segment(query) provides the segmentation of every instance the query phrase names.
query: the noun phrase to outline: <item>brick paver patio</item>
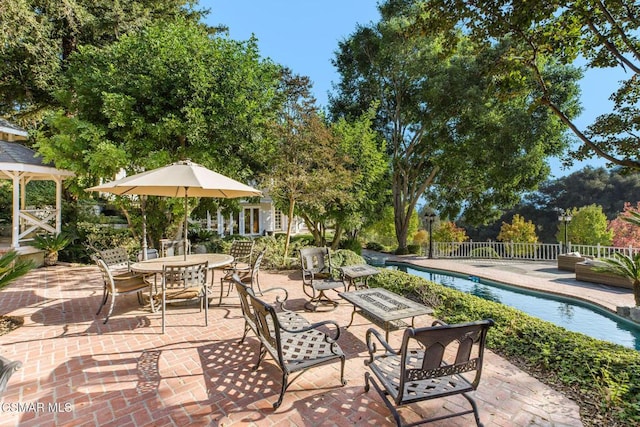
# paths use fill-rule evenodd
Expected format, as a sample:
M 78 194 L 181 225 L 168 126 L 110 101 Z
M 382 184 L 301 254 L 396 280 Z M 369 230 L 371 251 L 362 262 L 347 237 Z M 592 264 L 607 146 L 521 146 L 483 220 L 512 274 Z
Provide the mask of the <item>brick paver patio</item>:
M 10 379 L 7 391 L 0 399 L 0 426 L 46 425 L 157 426 L 211 425 L 302 426 L 392 425 L 390 414 L 375 392 L 364 393 L 365 330 L 371 326 L 362 316 L 356 316 L 353 327 L 343 330 L 339 342 L 347 357 L 346 374 L 347 386 L 339 387 L 339 363 L 307 371 L 291 385 L 280 408 L 274 411 L 271 405 L 277 398 L 280 386 L 280 373 L 268 357 L 257 371 L 251 370 L 257 357 L 258 341 L 252 337 L 238 344 L 244 326 L 235 292 L 223 300 L 223 306 L 209 309 L 209 327 L 204 326 L 203 315 L 194 307 L 170 307 L 167 313 L 167 333 L 162 336 L 160 315 L 139 307 L 133 294 L 117 300 L 113 316 L 106 326 L 95 314 L 101 298 L 102 286 L 97 268 L 93 266 L 58 266 L 37 269 L 0 292 L 0 314 L 24 316 L 24 326 L 0 338 L 0 354 L 12 360 L 21 360 L 25 366 Z M 479 390 L 475 394 L 484 426 L 581 426 L 578 408 L 575 403 L 521 371 L 501 357 L 489 352 L 485 360 L 485 369 Z M 305 300 L 298 272 L 263 272 L 261 276 L 261 287 L 284 286 L 289 290 L 289 308 L 302 312 Z M 417 419 L 416 412 L 446 413 L 467 404 L 463 397 L 452 398 L 417 405 L 401 410 L 406 422 Z M 333 319 L 343 326 L 349 323 L 352 306 L 344 301 L 331 313 L 304 313 L 310 321 Z M 432 424 L 436 426 L 466 426 L 474 424 L 472 416 L 468 415 Z M 402 332 L 390 333 L 391 343 L 398 348 Z M 418 326 L 430 324 L 432 319 L 427 316 L 415 320 Z

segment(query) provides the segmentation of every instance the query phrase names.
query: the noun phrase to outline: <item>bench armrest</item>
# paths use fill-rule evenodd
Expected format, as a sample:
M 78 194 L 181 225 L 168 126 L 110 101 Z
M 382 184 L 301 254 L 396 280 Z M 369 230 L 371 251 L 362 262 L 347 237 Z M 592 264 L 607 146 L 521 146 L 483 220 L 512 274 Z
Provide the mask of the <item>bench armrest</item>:
M 299 329 L 293 330 L 288 329 L 282 326 L 279 327 L 284 331 L 293 334 L 305 332 L 310 330 L 317 329 L 321 326 L 332 325 L 335 327 L 335 331 L 331 334 L 326 334 L 327 341 L 333 343 L 339 338 L 340 334 L 340 328 L 338 324 L 334 321 L 330 320 L 325 320 L 327 321 L 323 321 L 311 324 L 310 325 Z
M 261 297 L 265 295 L 264 294 L 272 292 L 280 292 L 284 295 L 276 295 L 275 300 L 275 305 L 285 311 L 291 311 L 285 308 L 285 304 L 288 299 L 288 292 L 285 288 L 279 287 L 272 287 L 274 288 L 269 288 L 255 294 Z
M 367 364 L 373 362 L 374 355 L 377 351 L 376 343 L 374 342 L 372 338 L 375 337 L 379 343 L 383 346 L 388 354 L 398 355 L 398 353 L 391 347 L 377 330 L 373 328 L 369 328 L 366 333 L 366 344 L 369 354 L 369 360 L 364 362 Z

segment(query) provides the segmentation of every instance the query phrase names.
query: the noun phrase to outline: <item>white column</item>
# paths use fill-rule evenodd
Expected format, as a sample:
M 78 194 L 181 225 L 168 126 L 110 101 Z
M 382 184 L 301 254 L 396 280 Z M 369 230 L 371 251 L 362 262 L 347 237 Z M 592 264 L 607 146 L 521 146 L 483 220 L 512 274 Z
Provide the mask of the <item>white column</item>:
M 59 234 L 61 233 L 62 217 L 62 178 L 58 177 L 55 177 L 56 187 L 56 233 Z
M 221 213 L 221 211 L 222 210 L 218 209 L 216 214 L 217 216 L 217 231 L 219 236 L 223 236 L 224 232 L 224 219 Z
M 20 191 L 20 209 L 25 211 L 26 207 L 26 179 L 25 177 L 21 177 L 19 181 L 20 188 L 19 193 Z
M 20 208 L 20 173 L 14 173 L 12 183 L 13 187 L 12 222 L 12 240 L 11 247 L 15 249 L 19 247 L 19 237 L 20 231 L 19 226 L 20 222 L 19 218 Z

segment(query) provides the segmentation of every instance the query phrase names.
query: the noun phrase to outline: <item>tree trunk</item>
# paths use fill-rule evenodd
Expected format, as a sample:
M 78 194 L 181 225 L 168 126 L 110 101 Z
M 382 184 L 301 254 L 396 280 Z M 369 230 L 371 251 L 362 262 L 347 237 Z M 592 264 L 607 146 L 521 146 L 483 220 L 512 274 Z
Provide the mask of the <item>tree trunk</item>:
M 331 249 L 335 251 L 339 248 L 339 244 L 343 233 L 343 229 L 341 225 L 337 224 L 335 228 L 334 238 L 332 244 Z
M 633 281 L 633 292 L 636 306 L 640 307 L 640 280 L 637 279 Z
M 294 210 L 295 206 L 295 199 L 291 198 L 289 200 L 288 221 L 287 226 L 287 230 L 285 244 L 283 256 L 283 265 L 285 265 L 285 261 L 288 255 L 289 247 L 290 243 L 291 229 L 293 221 Z
M 323 239 L 320 230 L 318 230 L 318 224 L 312 221 L 311 220 L 307 215 L 302 215 L 304 221 L 308 229 L 311 233 L 314 239 L 314 244 L 319 247 L 324 246 L 323 243 Z

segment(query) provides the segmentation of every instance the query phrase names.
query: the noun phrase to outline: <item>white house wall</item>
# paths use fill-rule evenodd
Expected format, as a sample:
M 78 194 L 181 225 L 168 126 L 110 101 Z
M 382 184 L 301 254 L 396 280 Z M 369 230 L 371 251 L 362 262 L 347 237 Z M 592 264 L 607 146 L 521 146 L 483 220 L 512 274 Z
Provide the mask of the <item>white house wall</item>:
M 270 200 L 263 199 L 259 204 L 253 203 L 253 204 L 241 202 L 241 211 L 238 218 L 238 234 L 255 236 L 273 233 L 279 233 L 286 232 L 288 223 L 288 218 L 283 212 L 281 215 L 281 228 L 276 230 L 276 210 Z M 253 233 L 245 234 L 245 208 L 258 209 L 258 217 L 259 229 L 257 233 Z M 224 236 L 230 234 L 228 229 L 232 222 L 234 222 L 232 214 L 227 215 L 223 215 L 220 209 L 216 214 L 217 226 L 211 225 L 220 236 Z M 299 220 L 294 221 L 291 233 L 295 234 L 306 231 L 303 221 Z

